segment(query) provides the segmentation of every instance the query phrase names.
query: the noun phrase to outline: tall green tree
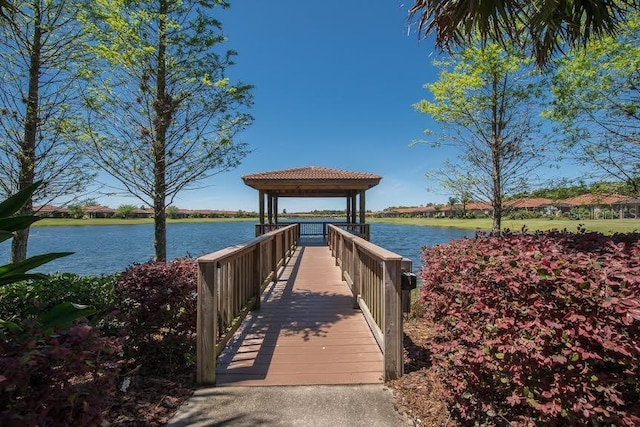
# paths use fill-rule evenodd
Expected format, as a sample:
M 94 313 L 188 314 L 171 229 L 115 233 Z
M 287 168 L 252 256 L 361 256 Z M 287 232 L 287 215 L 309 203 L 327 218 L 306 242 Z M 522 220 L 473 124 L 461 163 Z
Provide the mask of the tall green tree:
M 613 178 L 627 184 L 636 196 L 640 195 L 640 12 L 636 12 L 625 22 L 619 35 L 591 42 L 583 49 L 575 49 L 564 59 L 560 61 L 553 79 L 553 92 L 554 98 L 550 114 L 561 126 L 566 137 L 565 148 L 582 164 L 595 166 L 592 178 L 608 179 Z
M 466 205 L 471 202 L 473 197 L 473 186 L 474 179 L 462 170 L 455 164 L 450 161 L 445 161 L 441 169 L 429 175 L 436 179 L 441 188 L 442 188 L 454 196 L 451 197 L 461 204 L 462 208 L 462 218 L 466 217 Z
M 438 81 L 424 85 L 432 94 L 432 100 L 422 100 L 413 106 L 419 111 L 427 114 L 442 125 L 432 144 L 439 145 L 449 145 L 458 149 L 457 168 L 459 175 L 464 177 L 474 198 L 490 201 L 493 209 L 493 232 L 500 232 L 503 208 L 503 197 L 521 189 L 533 178 L 533 171 L 540 166 L 545 145 L 540 133 L 541 125 L 536 104 L 542 94 L 540 76 L 532 61 L 517 54 L 508 52 L 495 43 L 483 46 L 467 48 L 453 55 L 451 60 L 435 62 L 441 69 Z M 446 174 L 450 168 L 441 171 Z
M 119 181 L 123 189 L 154 210 L 154 248 L 156 260 L 166 260 L 166 208 L 179 192 L 214 174 L 236 167 L 248 152 L 247 144 L 237 140 L 237 134 L 248 126 L 252 119 L 246 111 L 252 102 L 250 86 L 240 83 L 234 85 L 226 74 L 227 68 L 233 64 L 234 51 L 222 50 L 221 45 L 225 40 L 220 23 L 213 17 L 219 9 L 229 7 L 229 2 L 222 0 L 175 1 L 169 0 L 98 0 L 93 3 L 85 26 L 90 33 L 100 35 L 94 49 L 97 67 L 93 69 L 93 81 L 101 81 L 101 85 L 89 87 L 87 92 L 88 118 L 93 158 L 100 167 Z
M 553 54 L 570 46 L 583 45 L 590 40 L 606 35 L 616 34 L 627 15 L 640 7 L 640 0 L 599 1 L 587 0 L 416 0 L 409 12 L 412 19 L 417 17 L 420 33 L 435 34 L 437 45 L 446 48 L 470 44 L 480 33 L 482 42 L 490 40 L 506 45 L 517 45 L 529 50 L 540 66 L 548 63 Z
M 78 73 L 86 62 L 85 51 L 86 38 L 76 18 L 82 4 L 74 0 L 26 0 L 13 3 L 15 10 L 9 23 L 0 27 L 0 170 L 0 193 L 6 197 L 28 187 L 37 180 L 44 182 L 20 209 L 19 215 L 29 215 L 33 213 L 34 200 L 44 204 L 56 198 L 78 193 L 91 181 L 92 175 L 91 169 L 76 149 L 80 131 L 81 106 L 79 93 L 77 89 Z M 26 258 L 29 229 L 17 231 L 12 242 L 11 262 L 20 262 Z
M 455 215 L 454 208 L 457 203 L 458 203 L 458 199 L 456 197 L 452 197 L 452 196 L 448 198 L 448 203 L 450 214 L 450 218 L 453 218 Z
M 87 198 L 76 202 L 68 204 L 67 207 L 69 214 L 72 218 L 79 219 L 84 218 L 86 214 L 86 208 L 90 206 L 97 206 L 98 202 L 92 198 Z

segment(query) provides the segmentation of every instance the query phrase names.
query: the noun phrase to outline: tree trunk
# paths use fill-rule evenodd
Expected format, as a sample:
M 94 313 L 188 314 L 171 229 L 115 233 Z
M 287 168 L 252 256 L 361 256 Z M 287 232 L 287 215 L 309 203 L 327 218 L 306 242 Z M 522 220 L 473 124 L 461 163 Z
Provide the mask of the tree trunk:
M 39 85 L 42 30 L 40 16 L 40 5 L 39 0 L 34 0 L 34 26 L 29 71 L 29 81 L 27 107 L 25 119 L 24 138 L 21 144 L 21 152 L 19 153 L 20 167 L 18 189 L 22 190 L 34 182 L 35 174 L 35 149 L 38 121 Z M 16 232 L 12 242 L 10 262 L 15 263 L 25 260 L 27 256 L 29 229 Z M 18 215 L 31 215 L 33 211 L 33 202 L 31 196 L 23 207 L 18 211 Z
M 167 260 L 166 249 L 166 225 L 165 202 L 164 197 L 156 197 L 154 200 L 154 260 L 163 262 Z M 158 186 L 157 182 L 155 186 Z
M 498 109 L 498 76 L 494 73 L 492 84 L 492 139 L 491 144 L 492 166 L 492 204 L 493 210 L 492 233 L 498 235 L 501 233 L 502 207 L 502 199 L 503 195 L 501 174 L 502 142 L 501 134 L 502 128 L 500 121 L 500 115 Z
M 166 214 L 165 210 L 166 198 L 166 161 L 165 156 L 166 134 L 172 119 L 172 102 L 166 91 L 166 15 L 168 8 L 167 0 L 160 0 L 158 29 L 158 55 L 155 112 L 156 116 L 155 123 L 156 136 L 154 150 L 154 217 L 154 260 L 166 262 Z
M 503 211 L 502 200 L 503 197 L 502 192 L 501 169 L 500 157 L 499 152 L 499 148 L 494 146 L 493 151 L 498 152 L 493 154 L 492 179 L 492 206 L 493 210 L 492 233 L 496 235 L 500 234 L 502 228 L 501 223 Z M 500 141 L 494 141 L 494 145 L 500 145 Z
M 29 234 L 29 229 L 16 231 L 12 240 L 11 251 L 10 263 L 17 263 L 22 261 L 26 259 L 27 253 L 27 245 Z

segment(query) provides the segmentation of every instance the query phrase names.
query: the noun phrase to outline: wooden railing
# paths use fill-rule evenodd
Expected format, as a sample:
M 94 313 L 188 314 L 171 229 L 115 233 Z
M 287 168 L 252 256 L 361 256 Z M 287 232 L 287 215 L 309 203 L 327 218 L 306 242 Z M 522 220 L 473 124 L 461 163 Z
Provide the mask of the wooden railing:
M 256 236 L 294 224 L 298 224 L 300 228 L 299 233 L 300 237 L 322 237 L 326 242 L 328 237 L 328 225 L 331 224 L 366 240 L 370 240 L 370 228 L 369 224 L 339 222 L 317 221 L 302 221 L 300 222 L 282 222 L 275 224 L 256 224 Z
M 271 281 L 277 281 L 277 270 L 288 261 L 294 252 L 298 242 L 298 227 L 294 224 L 263 235 L 249 242 L 221 250 L 198 258 L 199 273 L 198 280 L 197 345 L 197 379 L 199 383 L 215 384 L 216 364 L 217 358 L 246 315 L 250 310 L 259 308 L 262 290 Z
M 403 258 L 399 255 L 382 248 L 332 225 L 329 225 L 329 245 L 332 255 L 336 260 L 336 265 L 340 266 L 343 278 L 351 288 L 354 299 L 354 308 L 360 308 L 372 332 L 384 355 L 384 381 L 395 379 L 403 375 L 403 334 L 401 304 L 401 281 L 403 266 Z M 410 270 L 410 260 L 405 260 L 404 268 Z

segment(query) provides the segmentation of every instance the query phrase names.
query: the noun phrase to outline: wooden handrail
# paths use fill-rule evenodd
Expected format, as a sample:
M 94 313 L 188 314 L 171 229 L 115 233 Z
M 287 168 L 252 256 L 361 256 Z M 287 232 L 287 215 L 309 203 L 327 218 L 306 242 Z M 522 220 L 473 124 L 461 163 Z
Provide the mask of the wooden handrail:
M 217 358 L 229 339 L 235 332 L 250 310 L 259 308 L 262 291 L 269 281 L 277 281 L 277 271 L 293 254 L 298 243 L 298 228 L 295 224 L 287 227 L 272 231 L 245 243 L 223 249 L 198 258 L 199 274 L 198 278 L 197 345 L 197 382 L 203 384 L 215 384 L 216 364 Z
M 384 381 L 399 378 L 403 373 L 403 349 L 402 344 L 403 334 L 401 304 L 401 281 L 403 262 L 402 256 L 382 248 L 332 225 L 328 225 L 329 245 L 332 255 L 336 260 L 336 265 L 340 266 L 343 278 L 351 288 L 354 299 L 354 307 L 361 309 L 377 342 L 384 355 Z
M 255 224 L 255 235 L 259 236 L 268 232 L 294 224 L 298 224 L 300 228 L 299 231 L 299 235 L 301 238 L 306 237 L 323 237 L 326 241 L 328 232 L 327 229 L 328 225 L 332 224 L 350 233 L 368 240 L 370 239 L 370 228 L 369 224 L 352 223 L 333 221 L 303 221 L 299 222 L 282 222 L 271 224 Z

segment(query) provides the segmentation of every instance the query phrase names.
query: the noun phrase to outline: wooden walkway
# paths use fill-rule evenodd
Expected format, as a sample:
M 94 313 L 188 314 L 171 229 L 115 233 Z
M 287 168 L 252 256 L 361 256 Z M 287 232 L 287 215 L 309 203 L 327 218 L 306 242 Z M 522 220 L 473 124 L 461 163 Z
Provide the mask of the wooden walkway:
M 361 312 L 353 307 L 351 291 L 341 279 L 341 273 L 327 246 L 299 246 L 294 255 L 282 272 L 277 283 L 270 285 L 264 292 L 260 310 L 251 313 L 218 359 L 216 385 L 260 386 L 277 385 L 347 384 L 382 383 L 383 369 L 383 356 Z

